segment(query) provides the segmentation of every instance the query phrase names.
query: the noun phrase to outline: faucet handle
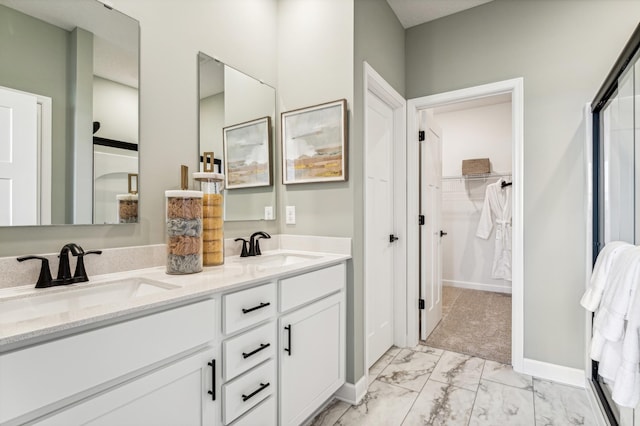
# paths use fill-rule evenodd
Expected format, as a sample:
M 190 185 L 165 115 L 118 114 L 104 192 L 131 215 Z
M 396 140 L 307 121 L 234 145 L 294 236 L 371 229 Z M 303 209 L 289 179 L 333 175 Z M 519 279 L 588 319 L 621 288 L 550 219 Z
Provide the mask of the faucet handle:
M 85 255 L 94 254 L 102 254 L 102 250 L 94 250 L 92 251 L 88 251 L 77 254 L 78 259 L 76 264 L 76 268 L 74 273 L 73 280 L 75 282 L 85 282 L 89 281 L 85 268 L 84 263 L 84 259 L 83 261 Z
M 247 248 L 247 240 L 243 238 L 237 238 L 233 241 L 242 241 L 242 251 L 240 257 L 247 257 L 249 256 Z
M 29 256 L 18 257 L 16 261 L 22 262 L 27 260 L 36 259 L 42 261 L 40 273 L 35 288 L 44 288 L 52 286 L 52 277 L 50 272 L 49 263 L 48 259 L 44 257 L 31 255 Z

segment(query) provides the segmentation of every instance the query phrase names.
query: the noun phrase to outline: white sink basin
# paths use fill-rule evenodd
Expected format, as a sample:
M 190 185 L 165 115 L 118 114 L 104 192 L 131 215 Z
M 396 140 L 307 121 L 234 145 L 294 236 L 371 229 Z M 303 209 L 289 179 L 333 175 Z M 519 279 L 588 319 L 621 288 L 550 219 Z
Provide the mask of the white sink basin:
M 66 287 L 62 286 L 36 292 L 18 297 L 10 297 L 0 298 L 0 324 L 7 324 L 31 320 L 37 318 L 93 307 L 105 304 L 118 303 L 180 287 L 173 285 L 138 277 L 117 280 L 99 283 L 87 283 L 80 287 Z
M 288 266 L 320 258 L 321 256 L 293 253 L 276 253 L 278 254 L 265 255 L 238 259 L 240 263 L 251 265 L 255 265 L 257 270 L 263 270 Z

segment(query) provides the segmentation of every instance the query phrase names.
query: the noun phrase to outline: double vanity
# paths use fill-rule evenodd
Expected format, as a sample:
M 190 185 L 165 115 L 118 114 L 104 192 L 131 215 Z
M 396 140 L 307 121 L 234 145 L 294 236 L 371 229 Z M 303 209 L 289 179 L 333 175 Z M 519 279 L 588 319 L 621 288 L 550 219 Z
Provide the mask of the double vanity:
M 319 408 L 345 383 L 345 303 L 346 263 L 350 256 L 350 239 L 338 239 L 330 251 L 313 251 L 301 246 L 265 251 L 261 257 L 226 257 L 225 264 L 194 275 L 167 275 L 163 266 L 92 277 L 87 283 L 41 289 L 30 286 L 10 287 L 0 292 L 0 425 L 29 424 L 56 425 L 82 424 L 225 425 L 299 425 Z

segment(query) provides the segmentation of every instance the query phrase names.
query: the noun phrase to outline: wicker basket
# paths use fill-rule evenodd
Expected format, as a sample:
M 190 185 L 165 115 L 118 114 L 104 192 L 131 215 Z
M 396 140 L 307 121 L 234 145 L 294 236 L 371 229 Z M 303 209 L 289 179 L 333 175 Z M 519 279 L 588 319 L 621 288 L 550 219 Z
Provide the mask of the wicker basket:
M 489 158 L 482 158 L 480 159 L 474 159 L 462 160 L 462 175 L 467 175 L 486 174 L 490 173 L 490 162 Z

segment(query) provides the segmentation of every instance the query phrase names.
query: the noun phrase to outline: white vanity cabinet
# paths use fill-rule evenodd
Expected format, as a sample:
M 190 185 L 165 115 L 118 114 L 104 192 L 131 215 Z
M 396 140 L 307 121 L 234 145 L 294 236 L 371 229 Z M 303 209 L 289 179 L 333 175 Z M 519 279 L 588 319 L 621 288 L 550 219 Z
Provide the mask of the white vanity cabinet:
M 140 424 L 168 424 L 197 425 L 214 423 L 219 402 L 208 391 L 215 392 L 213 365 L 219 350 L 216 341 L 216 303 L 214 299 L 207 299 L 141 317 L 74 334 L 0 355 L 0 425 L 20 424 L 31 421 L 47 424 L 120 424 L 119 419 L 140 419 Z M 185 421 L 170 422 L 173 409 L 176 415 L 185 414 Z
M 281 310 L 286 311 L 279 319 L 280 341 L 280 425 L 299 425 L 312 414 L 345 383 L 345 346 L 346 342 L 345 311 L 345 264 L 341 264 L 280 281 Z
M 289 268 L 281 273 L 266 276 L 264 281 L 236 282 L 234 287 L 222 287 L 174 302 L 167 301 L 165 306 L 142 306 L 122 317 L 124 311 L 114 311 L 113 317 L 96 317 L 87 324 L 43 336 L 48 340 L 11 350 L 6 345 L 0 355 L 0 426 L 31 424 L 68 426 L 74 424 L 103 425 L 257 426 L 300 425 L 345 383 L 345 306 L 346 262 L 341 258 L 339 262 L 327 263 L 299 271 Z

